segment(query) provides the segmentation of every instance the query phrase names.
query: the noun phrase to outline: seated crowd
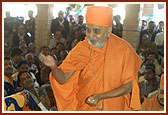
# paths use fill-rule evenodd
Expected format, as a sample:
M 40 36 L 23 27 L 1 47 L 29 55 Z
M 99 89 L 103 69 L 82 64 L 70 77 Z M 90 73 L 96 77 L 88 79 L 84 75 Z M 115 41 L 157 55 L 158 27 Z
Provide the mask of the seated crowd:
M 51 69 L 39 61 L 38 54 L 41 53 L 45 55 L 52 55 L 57 62 L 57 65 L 60 65 L 67 55 L 71 49 L 75 47 L 78 42 L 84 40 L 85 36 L 86 25 L 84 22 L 84 17 L 81 15 L 79 15 L 76 21 L 72 15 L 67 16 L 69 17 L 64 17 L 64 13 L 60 11 L 57 18 L 52 20 L 51 27 L 51 37 L 49 41 L 49 45 L 41 47 L 39 52 L 36 51 L 34 40 L 35 38 L 35 19 L 33 16 L 33 11 L 29 11 L 28 15 L 30 19 L 25 21 L 23 24 L 24 19 L 19 17 L 15 18 L 10 16 L 10 12 L 6 12 L 6 17 L 4 20 L 4 110 L 7 111 L 13 110 L 16 111 L 57 111 L 56 103 L 49 80 L 49 76 Z M 160 80 L 164 73 L 164 27 L 163 29 L 164 22 L 160 20 L 158 27 L 156 26 L 155 22 L 151 21 L 148 24 L 146 23 L 141 30 L 139 41 L 140 41 L 136 51 L 143 61 L 143 63 L 138 73 L 141 102 L 143 106 L 143 110 L 151 110 L 144 107 L 147 99 L 151 98 L 151 95 L 155 92 L 159 93 L 164 91 L 160 91 L 161 89 L 164 90 L 160 85 Z M 113 25 L 112 33 L 122 38 L 122 25 L 120 22 L 121 17 L 118 15 L 113 18 L 117 25 Z M 143 19 L 142 23 L 143 25 L 145 21 Z M 147 25 L 147 29 L 143 28 Z

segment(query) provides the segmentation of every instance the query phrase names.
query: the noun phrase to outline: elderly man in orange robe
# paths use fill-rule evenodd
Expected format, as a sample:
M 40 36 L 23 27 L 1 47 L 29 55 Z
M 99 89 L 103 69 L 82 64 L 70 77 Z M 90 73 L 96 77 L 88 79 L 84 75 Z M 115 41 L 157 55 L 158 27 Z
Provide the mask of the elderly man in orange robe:
M 111 33 L 112 12 L 112 8 L 108 7 L 100 6 L 91 6 L 87 8 L 86 17 L 86 36 L 85 40 L 80 42 L 72 49 L 63 62 L 58 68 L 55 61 L 52 56 L 46 56 L 42 54 L 39 55 L 40 60 L 46 65 L 50 67 L 52 71 L 49 76 L 55 97 L 57 103 L 58 111 L 119 111 L 140 110 L 141 106 L 139 96 L 139 91 L 137 79 L 138 71 L 142 62 L 142 61 L 133 49 L 127 42 L 123 40 Z

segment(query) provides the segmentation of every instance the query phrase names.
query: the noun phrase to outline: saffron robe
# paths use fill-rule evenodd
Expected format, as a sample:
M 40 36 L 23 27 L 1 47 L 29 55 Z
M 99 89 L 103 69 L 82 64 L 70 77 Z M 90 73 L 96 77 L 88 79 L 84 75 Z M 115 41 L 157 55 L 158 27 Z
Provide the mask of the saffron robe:
M 142 106 L 143 110 L 144 111 L 160 111 L 160 105 L 157 98 L 158 94 L 157 96 L 158 93 L 158 92 L 152 95 L 154 96 L 151 98 L 144 98 L 144 103 L 142 104 L 143 108 Z
M 101 49 L 91 47 L 86 38 L 85 40 L 80 42 L 72 49 L 63 62 L 59 67 L 64 73 L 75 72 L 66 84 L 61 85 L 57 82 L 52 73 L 51 72 L 49 77 L 58 108 L 58 111 L 96 111 L 98 107 L 102 102 L 103 106 L 103 111 L 117 111 L 136 110 L 140 110 L 141 106 L 139 96 L 138 77 L 138 71 L 142 62 L 140 58 L 132 48 L 127 42 L 119 38 L 115 34 L 111 34 L 108 39 L 106 45 Z M 119 97 L 111 98 L 102 100 L 95 106 L 91 106 L 86 103 L 86 100 L 90 95 L 106 92 L 114 89 L 120 86 L 129 82 L 132 81 L 132 93 L 127 94 Z

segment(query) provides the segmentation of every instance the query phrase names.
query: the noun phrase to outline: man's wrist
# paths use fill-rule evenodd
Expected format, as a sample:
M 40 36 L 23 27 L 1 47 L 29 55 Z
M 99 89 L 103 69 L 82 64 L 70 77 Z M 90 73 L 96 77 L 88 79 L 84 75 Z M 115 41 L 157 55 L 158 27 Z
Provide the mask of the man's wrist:
M 52 66 L 50 66 L 50 68 L 52 71 L 56 69 L 58 66 L 57 65 L 57 61 L 54 62 L 56 63 Z
M 97 94 L 98 98 L 99 101 L 103 99 L 103 95 L 101 94 Z
M 52 71 L 56 69 L 57 68 L 57 64 L 53 65 L 55 66 L 50 66 L 50 68 Z

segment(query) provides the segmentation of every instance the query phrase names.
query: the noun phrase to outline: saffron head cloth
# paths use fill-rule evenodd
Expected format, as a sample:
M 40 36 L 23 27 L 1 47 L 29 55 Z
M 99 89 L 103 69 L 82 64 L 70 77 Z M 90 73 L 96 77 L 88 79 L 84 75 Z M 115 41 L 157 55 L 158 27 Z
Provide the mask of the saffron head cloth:
M 111 27 L 112 21 L 112 12 L 113 14 L 112 9 L 111 7 L 99 6 L 90 6 L 87 8 L 86 15 L 86 24 L 92 24 L 105 27 Z

